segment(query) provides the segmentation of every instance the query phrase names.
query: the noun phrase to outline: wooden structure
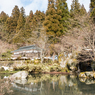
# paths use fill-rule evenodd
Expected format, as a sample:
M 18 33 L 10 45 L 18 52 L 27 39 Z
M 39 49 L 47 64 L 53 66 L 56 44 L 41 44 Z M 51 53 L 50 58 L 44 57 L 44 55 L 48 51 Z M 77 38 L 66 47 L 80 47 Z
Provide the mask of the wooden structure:
M 11 59 L 40 59 L 41 58 L 41 54 L 42 52 L 41 48 L 40 48 L 35 45 L 30 45 L 32 46 L 28 46 L 20 47 L 19 49 L 12 51 L 13 54 Z

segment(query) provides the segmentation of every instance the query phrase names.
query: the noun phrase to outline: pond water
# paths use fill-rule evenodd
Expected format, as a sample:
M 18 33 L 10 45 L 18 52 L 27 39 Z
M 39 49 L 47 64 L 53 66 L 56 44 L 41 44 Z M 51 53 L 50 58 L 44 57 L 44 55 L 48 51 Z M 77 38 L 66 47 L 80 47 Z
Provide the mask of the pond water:
M 80 79 L 77 78 L 77 76 L 71 75 L 53 75 L 45 74 L 43 75 L 30 75 L 28 79 L 26 80 L 16 80 L 16 81 L 12 83 L 8 80 L 4 79 L 3 80 L 4 76 L 0 75 L 1 76 L 0 81 L 0 88 L 1 86 L 0 90 L 0 92 L 1 90 L 0 95 L 27 95 L 95 95 L 95 84 L 94 80 Z M 1 87 L 4 86 L 6 87 Z M 1 94 L 2 93 L 4 94 Z

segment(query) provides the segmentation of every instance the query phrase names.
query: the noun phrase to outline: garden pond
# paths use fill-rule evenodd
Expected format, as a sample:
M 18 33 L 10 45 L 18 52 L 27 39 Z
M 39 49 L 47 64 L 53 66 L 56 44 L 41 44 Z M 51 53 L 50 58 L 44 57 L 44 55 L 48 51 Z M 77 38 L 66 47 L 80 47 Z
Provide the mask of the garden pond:
M 69 75 L 55 74 L 39 74 L 39 75 L 37 74 L 29 75 L 28 79 L 24 80 L 16 80 L 13 82 L 12 82 L 6 78 L 8 75 L 5 76 L 4 74 L 0 74 L 0 95 L 95 95 L 95 80 L 90 80 L 83 78 L 79 79 L 77 76 L 73 75 Z

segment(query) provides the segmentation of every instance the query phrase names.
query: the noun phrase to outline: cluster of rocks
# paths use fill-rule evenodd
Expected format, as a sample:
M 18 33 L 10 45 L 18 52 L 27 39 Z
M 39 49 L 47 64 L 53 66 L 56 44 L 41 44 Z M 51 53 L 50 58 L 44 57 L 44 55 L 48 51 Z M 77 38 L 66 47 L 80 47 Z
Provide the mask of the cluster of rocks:
M 91 84 L 95 84 L 95 72 L 91 71 L 92 72 L 81 72 L 79 75 L 79 80 L 84 83 L 88 85 Z
M 74 70 L 75 72 L 77 68 L 76 67 L 77 63 L 78 63 L 76 58 L 77 56 L 77 54 L 75 53 L 71 54 L 73 53 L 69 53 L 68 56 L 64 57 L 65 58 L 61 57 L 59 62 L 61 67 L 64 68 L 68 67 L 68 69 L 74 72 Z
M 92 72 L 82 72 L 79 74 L 79 78 L 84 78 L 91 79 L 95 79 L 95 72 L 91 71 Z

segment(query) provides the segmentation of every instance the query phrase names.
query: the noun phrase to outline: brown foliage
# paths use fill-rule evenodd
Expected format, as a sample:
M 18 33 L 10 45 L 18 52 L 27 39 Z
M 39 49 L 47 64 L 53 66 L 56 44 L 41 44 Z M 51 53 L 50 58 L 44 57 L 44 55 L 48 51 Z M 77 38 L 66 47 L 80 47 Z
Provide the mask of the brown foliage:
M 17 47 L 15 45 L 9 44 L 6 42 L 0 40 L 0 54 L 4 53 L 5 52 L 10 49 L 15 49 Z

